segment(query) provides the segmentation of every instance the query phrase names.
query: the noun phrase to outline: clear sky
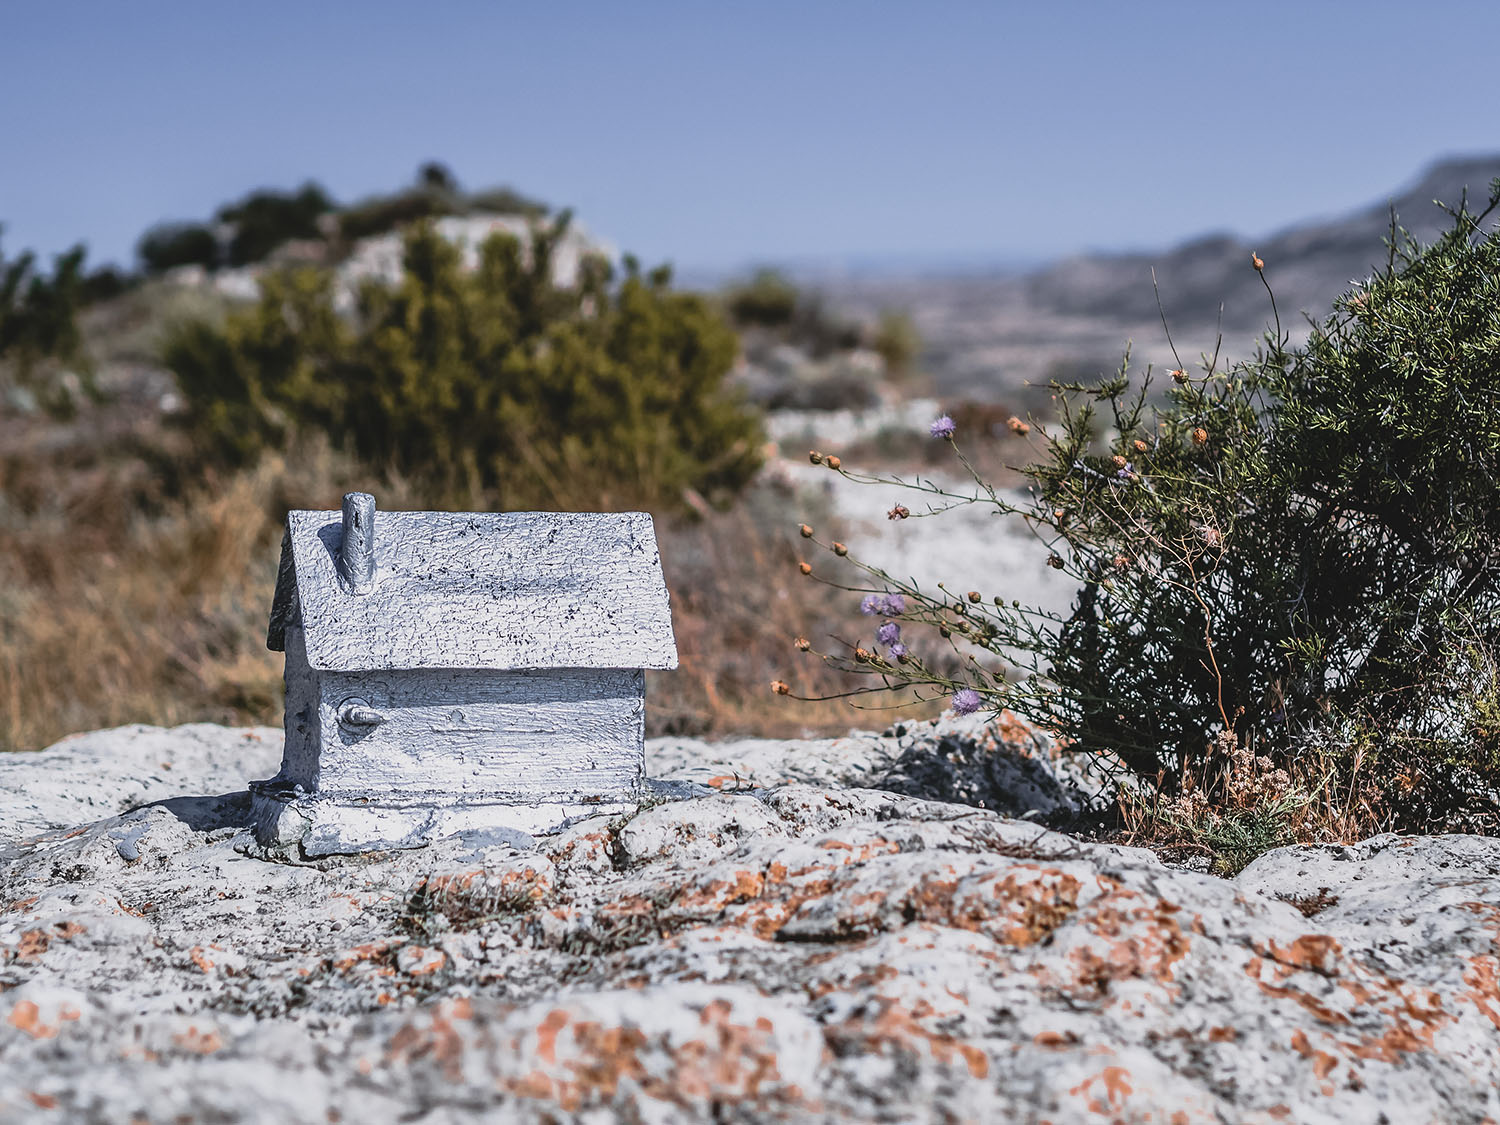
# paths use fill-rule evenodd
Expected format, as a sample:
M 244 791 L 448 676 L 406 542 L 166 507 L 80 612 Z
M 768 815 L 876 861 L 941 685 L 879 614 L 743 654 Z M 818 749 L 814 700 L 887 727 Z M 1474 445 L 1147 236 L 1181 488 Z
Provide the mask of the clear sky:
M 649 261 L 718 269 L 752 261 L 955 257 L 969 262 L 1050 256 L 1080 249 L 1162 245 L 1212 229 L 1262 234 L 1290 222 L 1381 200 L 1438 155 L 1500 151 L 1500 2 L 1339 3 L 1220 0 L 1089 3 L 716 2 L 499 3 L 88 2 L 0 2 L 0 213 L 6 248 L 56 251 L 81 238 L 95 260 L 129 261 L 140 230 L 159 219 L 207 217 L 217 205 L 256 186 L 290 186 L 315 177 L 342 200 L 405 184 L 422 160 L 444 160 L 468 187 L 506 182 L 552 203 L 574 206 L 589 228 Z

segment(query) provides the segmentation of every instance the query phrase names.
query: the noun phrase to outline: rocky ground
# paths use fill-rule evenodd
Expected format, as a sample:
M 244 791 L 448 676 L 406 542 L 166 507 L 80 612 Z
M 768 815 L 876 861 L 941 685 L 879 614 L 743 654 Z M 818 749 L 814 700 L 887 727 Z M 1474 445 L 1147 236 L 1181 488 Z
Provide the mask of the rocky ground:
M 1022 725 L 963 722 L 820 742 L 652 743 L 651 773 L 699 783 L 704 795 L 585 821 L 528 849 L 459 837 L 426 849 L 302 866 L 256 859 L 244 836 L 245 781 L 275 772 L 280 732 L 200 726 L 103 730 L 0 764 L 0 1121 L 596 1121 L 799 1120 L 1477 1122 L 1500 1119 L 1500 839 L 1381 837 L 1356 846 L 1281 849 L 1229 881 L 1166 867 L 1150 852 L 1075 840 L 1055 829 L 1096 785 Z

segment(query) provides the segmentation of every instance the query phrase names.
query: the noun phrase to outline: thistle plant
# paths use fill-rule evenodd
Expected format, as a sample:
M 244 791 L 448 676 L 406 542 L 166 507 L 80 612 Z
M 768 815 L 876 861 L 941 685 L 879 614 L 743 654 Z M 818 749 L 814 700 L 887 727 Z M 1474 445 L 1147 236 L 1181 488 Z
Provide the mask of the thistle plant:
M 980 505 L 1026 523 L 1038 540 L 1037 559 L 1076 581 L 1077 593 L 1063 614 L 1021 604 L 1000 590 L 927 589 L 861 561 L 856 550 L 837 545 L 861 577 L 850 583 L 805 563 L 804 573 L 859 596 L 872 636 L 809 651 L 875 682 L 852 693 L 906 686 L 962 711 L 1009 708 L 1052 728 L 1073 750 L 1110 756 L 1165 795 L 1183 793 L 1185 780 L 1211 804 L 1224 802 L 1235 785 L 1237 747 L 1275 771 L 1319 762 L 1318 790 L 1361 800 L 1376 824 L 1407 826 L 1500 823 L 1500 377 L 1500 239 L 1490 218 L 1500 200 L 1499 179 L 1485 209 L 1453 208 L 1451 229 L 1430 246 L 1417 246 L 1393 220 L 1385 266 L 1338 299 L 1301 346 L 1292 346 L 1260 257 L 1247 264 L 1265 283 L 1271 325 L 1251 358 L 1221 365 L 1219 347 L 1160 376 L 1132 370 L 1128 348 L 1118 371 L 1094 384 L 1054 382 L 1058 418 L 1011 422 L 1033 451 L 1023 493 L 1001 493 L 975 471 L 951 417 L 932 423 L 933 440 L 949 443 L 968 484 L 863 474 L 820 452 L 811 458 L 854 480 L 905 485 L 915 497 L 887 513 L 891 519 L 937 518 L 955 506 Z

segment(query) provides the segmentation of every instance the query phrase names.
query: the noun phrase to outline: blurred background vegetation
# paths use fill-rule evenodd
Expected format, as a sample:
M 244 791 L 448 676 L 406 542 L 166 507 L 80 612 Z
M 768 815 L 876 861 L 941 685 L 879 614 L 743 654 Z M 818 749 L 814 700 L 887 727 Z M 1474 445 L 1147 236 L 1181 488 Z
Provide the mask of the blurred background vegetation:
M 211 220 L 164 223 L 141 236 L 138 272 L 87 271 L 81 246 L 43 267 L 29 254 L 0 261 L 0 749 L 37 748 L 69 732 L 133 721 L 280 723 L 280 659 L 262 644 L 286 510 L 335 507 L 346 489 L 372 489 L 386 509 L 645 509 L 656 515 L 681 653 L 681 669 L 652 677 L 651 732 L 787 734 L 847 730 L 856 718 L 842 701 L 790 709 L 766 690 L 797 634 L 848 619 L 796 577 L 795 525 L 803 510 L 786 480 L 766 471 L 765 411 L 789 405 L 839 407 L 876 401 L 884 374 L 912 381 L 919 345 L 909 322 L 895 314 L 867 324 L 841 320 L 780 275 L 763 272 L 719 295 L 678 290 L 669 271 L 579 246 L 569 217 L 508 188 L 466 193 L 445 167 L 425 164 L 410 187 L 342 207 L 313 182 L 291 191 L 258 190 L 218 209 Z M 394 274 L 340 271 L 383 237 L 401 264 Z M 444 216 L 476 216 L 481 237 L 464 247 L 435 227 Z M 215 283 L 250 276 L 247 295 Z M 520 220 L 486 226 L 486 215 Z

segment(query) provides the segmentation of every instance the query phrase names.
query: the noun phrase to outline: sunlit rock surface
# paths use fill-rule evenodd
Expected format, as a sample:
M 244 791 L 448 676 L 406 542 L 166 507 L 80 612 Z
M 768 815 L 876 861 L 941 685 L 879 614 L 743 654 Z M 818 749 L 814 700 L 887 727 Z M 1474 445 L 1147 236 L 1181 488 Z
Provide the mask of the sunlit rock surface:
M 1055 830 L 1093 784 L 1019 724 L 919 724 L 893 734 L 814 742 L 652 743 L 653 773 L 698 783 L 708 795 L 584 821 L 525 850 L 474 837 L 381 857 L 296 866 L 244 854 L 245 781 L 275 772 L 280 734 L 209 727 L 125 728 L 73 738 L 43 753 L 0 759 L 0 1120 L 293 1122 L 923 1120 L 1091 1122 L 1481 1122 L 1500 1114 L 1500 840 L 1381 838 L 1350 848 L 1286 849 L 1261 858 L 1233 882 L 1167 868 L 1146 851 L 1084 843 Z M 990 808 L 921 799 L 922 788 Z

